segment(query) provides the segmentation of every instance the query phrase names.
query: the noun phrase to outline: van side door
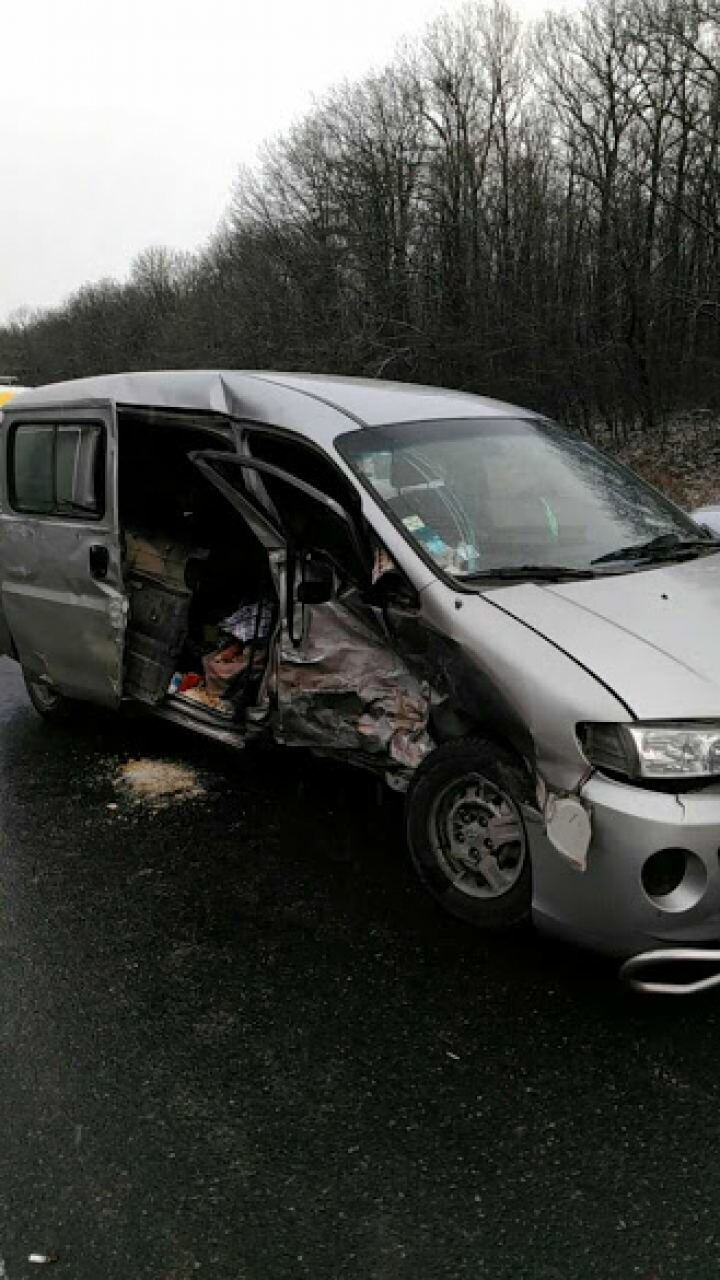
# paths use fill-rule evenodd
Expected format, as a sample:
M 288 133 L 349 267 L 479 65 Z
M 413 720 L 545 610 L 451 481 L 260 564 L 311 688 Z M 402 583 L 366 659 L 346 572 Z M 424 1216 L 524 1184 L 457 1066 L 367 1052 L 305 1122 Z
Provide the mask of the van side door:
M 66 696 L 116 707 L 121 698 L 127 601 L 123 583 L 116 486 L 116 418 L 113 406 L 76 407 L 63 405 L 61 409 L 5 411 L 0 432 L 0 448 L 4 465 L 0 491 L 0 599 L 4 624 L 0 637 L 30 678 L 43 680 Z

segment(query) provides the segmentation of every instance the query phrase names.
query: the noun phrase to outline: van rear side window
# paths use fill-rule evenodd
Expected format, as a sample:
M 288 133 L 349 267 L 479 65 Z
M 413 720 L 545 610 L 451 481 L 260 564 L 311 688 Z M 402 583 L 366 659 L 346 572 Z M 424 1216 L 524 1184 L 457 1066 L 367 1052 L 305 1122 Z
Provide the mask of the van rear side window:
M 84 519 L 100 519 L 105 512 L 105 442 L 104 429 L 100 424 L 91 422 L 73 422 L 53 423 L 22 423 L 13 429 L 9 442 L 8 474 L 11 504 L 15 510 L 35 514 L 62 516 Z

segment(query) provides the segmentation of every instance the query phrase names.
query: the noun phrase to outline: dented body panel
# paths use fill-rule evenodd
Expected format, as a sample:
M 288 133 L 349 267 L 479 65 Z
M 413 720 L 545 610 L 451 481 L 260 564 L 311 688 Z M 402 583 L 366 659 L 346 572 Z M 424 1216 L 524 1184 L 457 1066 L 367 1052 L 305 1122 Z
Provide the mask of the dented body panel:
M 388 765 L 414 770 L 434 747 L 427 728 L 430 708 L 430 686 L 423 687 L 396 652 L 369 627 L 364 619 L 335 601 L 312 607 L 300 642 L 295 648 L 286 635 L 279 656 L 277 680 L 277 740 L 290 745 L 304 745 L 326 750 L 331 743 L 334 750 L 381 760 Z
M 422 592 L 424 616 L 435 634 L 449 637 L 435 647 L 438 655 L 435 680 L 442 683 L 458 707 L 469 710 L 476 724 L 512 743 L 550 789 L 573 791 L 588 773 L 588 763 L 581 751 L 575 728 L 578 719 L 619 721 L 630 718 L 624 705 L 588 671 L 533 629 L 520 625 L 494 604 L 493 600 L 479 595 L 458 597 L 440 582 Z
M 591 815 L 592 833 L 585 873 L 580 873 L 554 850 L 540 824 L 534 827 L 534 914 L 538 926 L 567 940 L 578 940 L 613 955 L 626 956 L 655 947 L 717 941 L 720 936 L 720 873 L 718 867 L 718 838 L 720 807 L 720 787 L 714 786 L 699 792 L 674 795 L 647 791 L 596 775 L 585 783 L 580 794 Z M 654 901 L 640 888 L 643 864 L 659 850 L 684 847 L 692 854 L 694 875 L 684 900 L 672 901 L 672 894 Z
M 60 519 L 50 514 L 17 510 L 13 503 L 7 468 L 3 467 L 0 494 L 0 542 L 2 554 L 0 642 L 5 652 L 17 657 L 28 677 L 48 683 L 67 696 L 114 707 L 121 701 L 127 599 L 123 582 L 115 489 L 115 410 L 107 403 L 96 408 L 79 407 L 49 415 L 41 411 L 32 414 L 32 425 L 47 426 L 53 423 L 102 424 L 106 432 L 104 509 L 97 519 L 76 519 L 70 511 Z M 8 452 L 13 421 L 6 412 L 0 434 L 2 451 Z M 102 566 L 102 577 L 92 571 L 93 556 Z

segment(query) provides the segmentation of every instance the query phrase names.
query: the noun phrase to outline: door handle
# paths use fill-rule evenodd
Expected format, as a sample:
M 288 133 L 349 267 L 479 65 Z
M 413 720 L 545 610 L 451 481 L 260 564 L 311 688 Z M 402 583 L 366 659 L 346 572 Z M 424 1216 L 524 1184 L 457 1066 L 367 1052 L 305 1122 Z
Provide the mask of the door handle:
M 90 546 L 89 551 L 89 559 L 90 571 L 93 578 L 101 581 L 107 578 L 109 566 L 109 552 L 107 547 L 102 544 L 95 544 Z

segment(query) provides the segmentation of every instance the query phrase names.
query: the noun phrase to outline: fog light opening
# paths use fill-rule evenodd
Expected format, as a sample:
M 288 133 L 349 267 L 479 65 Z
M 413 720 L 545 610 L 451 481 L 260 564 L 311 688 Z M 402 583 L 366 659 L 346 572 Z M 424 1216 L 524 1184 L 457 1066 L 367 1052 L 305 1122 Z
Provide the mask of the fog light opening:
M 691 851 L 679 848 L 667 848 L 652 854 L 644 863 L 641 872 L 641 882 L 646 895 L 655 906 L 665 911 L 676 912 L 688 910 L 697 904 L 704 893 L 707 883 L 707 870 L 702 860 Z
M 669 848 L 657 852 L 647 859 L 642 869 L 642 884 L 649 897 L 665 897 L 674 891 L 685 877 L 687 866 L 687 854 L 685 850 L 677 848 Z

